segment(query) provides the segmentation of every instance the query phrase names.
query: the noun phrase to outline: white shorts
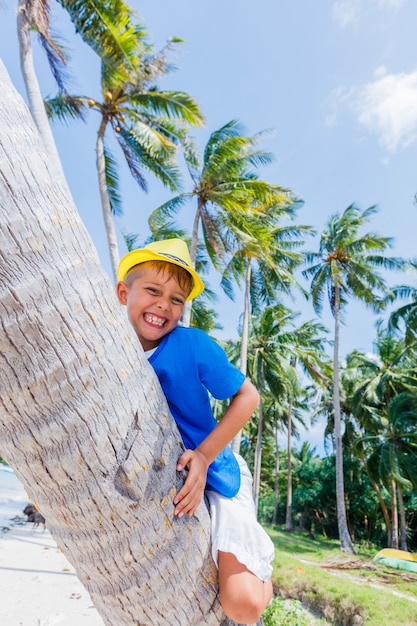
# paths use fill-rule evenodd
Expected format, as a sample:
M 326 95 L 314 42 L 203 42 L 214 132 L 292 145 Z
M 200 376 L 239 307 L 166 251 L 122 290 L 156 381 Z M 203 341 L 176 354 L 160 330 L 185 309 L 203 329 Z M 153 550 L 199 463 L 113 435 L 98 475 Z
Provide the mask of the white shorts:
M 237 559 L 259 578 L 264 581 L 268 580 L 272 573 L 271 563 L 274 558 L 274 546 L 268 535 L 257 521 L 252 492 L 252 477 L 246 462 L 241 456 L 236 454 L 241 474 L 241 486 L 239 492 L 233 498 L 227 498 L 216 492 L 207 490 L 206 494 L 210 505 L 212 555 L 217 567 L 218 562 L 217 555 L 219 551 L 233 553 Z

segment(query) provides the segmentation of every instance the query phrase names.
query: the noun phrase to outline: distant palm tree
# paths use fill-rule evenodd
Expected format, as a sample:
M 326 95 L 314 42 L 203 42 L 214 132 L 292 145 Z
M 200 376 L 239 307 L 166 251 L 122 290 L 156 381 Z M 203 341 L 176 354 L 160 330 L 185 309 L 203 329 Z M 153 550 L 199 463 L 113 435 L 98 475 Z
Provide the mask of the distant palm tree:
M 274 504 L 272 520 L 273 526 L 277 525 L 278 521 L 279 491 L 280 456 L 281 452 L 280 439 L 280 433 L 284 431 L 285 421 L 286 409 L 279 400 L 275 398 L 270 393 L 270 398 L 265 398 L 266 412 L 266 419 L 269 421 L 273 428 L 274 452 L 275 463 L 274 492 Z
M 287 343 L 288 355 L 295 370 L 301 369 L 315 385 L 324 386 L 328 383 L 331 371 L 327 357 L 324 350 L 325 344 L 324 336 L 327 331 L 323 325 L 315 321 L 307 321 L 289 332 L 290 337 Z M 292 424 L 294 403 L 298 398 L 289 398 L 289 402 L 287 418 L 287 491 L 286 524 L 285 528 L 288 533 L 293 531 L 292 514 Z M 300 387 L 304 390 L 306 397 L 314 394 L 314 388 L 308 389 L 306 384 L 300 382 Z
M 378 323 L 377 328 L 376 354 L 372 355 L 355 352 L 350 355 L 342 375 L 345 387 L 349 385 L 351 410 L 355 419 L 356 439 L 353 444 L 359 452 L 382 507 L 387 527 L 389 545 L 395 547 L 398 543 L 398 538 L 396 514 L 396 490 L 401 503 L 401 486 L 393 479 L 389 484 L 376 473 L 370 471 L 369 459 L 373 456 L 375 448 L 390 429 L 389 414 L 391 403 L 398 395 L 406 393 L 413 395 L 417 394 L 417 374 L 415 349 L 390 329 L 385 329 Z M 379 486 L 383 482 L 390 489 L 393 514 L 393 524 L 388 520 L 383 502 L 381 499 Z M 405 534 L 402 523 L 402 537 Z
M 236 248 L 223 273 L 221 283 L 227 293 L 232 296 L 232 285 L 233 281 L 240 285 L 244 280 L 244 303 L 240 343 L 239 369 L 246 375 L 249 337 L 249 322 L 251 315 L 261 311 L 263 306 L 273 306 L 283 294 L 288 295 L 296 288 L 302 290 L 295 277 L 295 271 L 305 257 L 295 249 L 303 243 L 305 234 L 311 234 L 311 229 L 307 226 L 284 223 L 294 217 L 297 203 L 286 200 L 279 205 L 265 207 L 243 217 L 241 226 L 236 229 Z M 233 450 L 239 453 L 241 433 L 238 433 L 232 443 Z M 231 228 L 235 228 L 234 217 L 231 221 Z
M 39 132 L 46 150 L 51 158 L 50 162 L 63 178 L 63 171 L 53 135 L 49 124 L 34 65 L 31 38 L 31 32 L 38 33 L 41 44 L 45 51 L 53 74 L 60 88 L 64 91 L 64 70 L 66 62 L 66 57 L 64 52 L 51 35 L 50 26 L 50 0 L 19 0 L 17 12 L 17 27 L 21 68 L 29 103 L 29 107 L 32 117 Z
M 401 541 L 400 549 L 407 550 L 406 533 L 406 525 L 403 500 L 403 489 L 417 489 L 417 393 L 403 392 L 393 398 L 388 406 L 387 425 L 384 432 L 375 436 L 376 440 L 374 450 L 368 460 L 368 465 L 374 478 L 381 480 L 386 487 L 390 489 L 392 505 L 392 536 L 391 547 L 398 547 L 398 529 L 396 495 L 397 490 L 400 511 L 401 529 L 400 535 Z M 365 435 L 364 439 L 368 441 L 373 437 Z
M 299 450 L 293 448 L 291 452 L 292 454 L 293 470 L 296 486 L 294 494 L 297 500 L 298 516 L 298 529 L 303 531 L 308 530 L 311 535 L 313 533 L 311 516 L 311 512 L 307 513 L 307 509 L 305 501 L 306 497 L 311 502 L 314 498 L 314 490 L 317 489 L 317 477 L 318 467 L 321 461 L 320 457 L 316 452 L 316 448 L 311 446 L 308 442 L 303 442 Z M 307 521 L 309 524 L 308 528 L 304 527 Z
M 133 20 L 134 15 L 128 6 L 122 3 L 71 1 L 61 0 L 62 4 L 68 11 L 79 33 L 101 58 L 101 84 L 102 98 L 98 100 L 90 96 L 71 96 L 62 91 L 55 97 L 47 100 L 48 115 L 62 119 L 73 117 L 84 118 L 88 107 L 97 111 L 100 117 L 97 139 L 97 166 L 100 195 L 113 273 L 116 281 L 119 255 L 112 213 L 121 212 L 116 161 L 105 145 L 105 135 L 108 125 L 112 128 L 114 135 L 122 150 L 131 173 L 142 189 L 148 190 L 144 171 L 150 171 L 172 190 L 178 190 L 180 179 L 180 172 L 175 160 L 177 146 L 181 144 L 187 152 L 189 160 L 193 160 L 191 144 L 187 136 L 187 127 L 191 125 L 201 125 L 203 117 L 195 101 L 189 94 L 177 91 L 158 91 L 156 84 L 158 78 L 168 73 L 172 68 L 168 61 L 168 56 L 178 39 L 173 39 L 156 55 L 147 40 L 147 34 L 144 25 Z
M 399 297 L 408 297 L 412 300 L 391 313 L 389 321 L 389 326 L 398 330 L 402 321 L 405 332 L 405 340 L 407 344 L 417 344 L 417 289 L 412 287 L 404 286 L 395 290 Z M 410 265 L 416 270 L 416 264 L 415 262 Z
M 277 185 L 260 180 L 256 173 L 256 168 L 270 163 L 272 159 L 271 154 L 256 148 L 266 133 L 261 133 L 251 136 L 246 136 L 242 127 L 235 119 L 211 134 L 205 147 L 202 162 L 198 166 L 187 158 L 187 163 L 193 185 L 191 189 L 172 198 L 157 208 L 152 214 L 149 221 L 152 230 L 157 229 L 160 223 L 172 217 L 189 200 L 196 200 L 197 204 L 194 216 L 190 252 L 192 260 L 195 264 L 199 229 L 201 223 L 206 247 L 214 267 L 219 270 L 222 261 L 231 256 L 238 247 L 240 241 L 245 240 L 255 246 L 259 245 L 256 238 L 260 230 L 251 218 L 253 213 L 265 207 L 288 205 L 293 202 L 289 191 Z M 189 323 L 189 314 L 184 319 L 185 325 Z
M 264 400 L 270 395 L 283 406 L 280 421 L 286 422 L 286 426 L 292 433 L 294 428 L 293 422 L 294 418 L 303 424 L 303 418 L 298 409 L 305 399 L 305 387 L 300 378 L 293 356 L 294 354 L 303 359 L 303 366 L 318 372 L 320 360 L 320 352 L 314 355 L 314 348 L 310 345 L 312 351 L 308 354 L 308 347 L 303 345 L 303 339 L 310 333 L 305 331 L 304 324 L 298 330 L 294 325 L 295 318 L 298 314 L 281 305 L 276 305 L 272 307 L 267 307 L 259 317 L 252 316 L 248 355 L 249 372 L 252 380 L 257 387 L 261 394 L 258 416 L 258 431 L 254 465 L 254 497 L 256 506 L 259 498 L 260 475 L 262 452 L 262 440 L 266 414 Z M 275 425 L 276 412 L 272 412 L 273 422 L 271 430 Z M 316 330 L 321 326 L 317 325 Z
M 256 510 L 258 510 L 262 453 L 262 441 L 264 429 L 264 402 L 265 392 L 269 392 L 272 396 L 278 400 L 288 396 L 288 387 L 298 384 L 296 378 L 289 362 L 281 356 L 279 349 L 279 334 L 282 326 L 287 318 L 291 318 L 292 313 L 280 305 L 274 308 L 268 308 L 257 318 L 252 315 L 251 322 L 250 343 L 248 353 L 248 368 L 251 379 L 257 388 L 261 397 L 258 409 L 258 423 L 254 462 L 253 483 L 253 493 Z
M 292 468 L 291 463 L 292 447 L 291 440 L 296 431 L 294 420 L 305 427 L 304 418 L 313 389 L 307 384 L 302 375 L 307 375 L 309 379 L 315 383 L 323 384 L 329 379 L 330 371 L 327 357 L 324 352 L 324 335 L 325 329 L 319 322 L 307 321 L 296 327 L 295 321 L 298 314 L 280 305 L 265 309 L 259 320 L 253 315 L 249 344 L 249 354 L 250 370 L 253 380 L 257 381 L 260 390 L 264 390 L 265 382 L 270 394 L 280 406 L 279 419 L 280 423 L 285 426 L 287 433 L 287 488 L 286 531 L 292 531 Z M 259 417 L 257 453 L 255 455 L 255 467 L 254 478 L 255 492 L 260 473 L 260 458 L 264 414 Z M 266 374 L 262 379 L 254 368 L 254 358 L 258 363 L 258 369 L 262 376 L 264 367 Z M 277 417 L 276 410 L 272 414 Z M 271 404 L 269 399 L 267 407 Z
M 307 262 L 311 265 L 303 272 L 306 277 L 311 278 L 311 295 L 314 308 L 317 313 L 321 313 L 324 294 L 328 296 L 331 311 L 335 319 L 333 360 L 334 376 L 333 393 L 336 457 L 336 487 L 339 536 L 342 550 L 351 553 L 355 552 L 347 526 L 344 492 L 343 465 L 341 428 L 339 365 L 339 345 L 341 313 L 347 304 L 349 297 L 355 297 L 375 311 L 380 311 L 385 305 L 388 297 L 393 297 L 393 292 L 388 288 L 384 279 L 377 270 L 382 269 L 403 269 L 404 260 L 386 257 L 384 253 L 391 243 L 391 239 L 379 236 L 373 233 L 359 234 L 360 228 L 367 223 L 377 209 L 374 205 L 362 212 L 351 204 L 342 214 L 332 216 L 321 236 L 318 253 L 307 254 Z
M 371 418 L 382 414 L 386 416 L 389 404 L 392 398 L 404 391 L 415 393 L 417 389 L 416 351 L 414 346 L 407 345 L 403 338 L 395 334 L 391 329 L 383 327 L 381 323 L 377 323 L 377 336 L 374 346 L 375 354 L 365 354 L 355 351 L 350 356 L 348 364 L 344 371 L 344 378 L 349 380 L 353 379 L 355 383 L 351 393 L 351 403 L 353 414 L 361 420 L 366 412 Z
M 375 364 L 378 357 L 365 355 L 355 350 L 347 355 L 345 365 L 341 368 L 340 379 L 341 412 L 345 425 L 345 433 L 343 439 L 343 445 L 351 446 L 355 455 L 362 463 L 379 502 L 386 526 L 388 545 L 391 541 L 391 520 L 380 483 L 371 475 L 368 465 L 368 460 L 371 450 L 361 438 L 364 434 L 377 433 L 381 427 L 381 421 L 379 411 L 374 413 L 369 411 L 365 403 L 361 402 L 359 390 L 363 385 L 365 380 L 373 377 Z M 328 419 L 326 431 L 328 435 L 333 434 L 334 414 L 333 404 L 327 398 L 327 409 L 321 412 L 328 415 Z M 370 360 L 372 364 L 370 369 L 366 366 Z

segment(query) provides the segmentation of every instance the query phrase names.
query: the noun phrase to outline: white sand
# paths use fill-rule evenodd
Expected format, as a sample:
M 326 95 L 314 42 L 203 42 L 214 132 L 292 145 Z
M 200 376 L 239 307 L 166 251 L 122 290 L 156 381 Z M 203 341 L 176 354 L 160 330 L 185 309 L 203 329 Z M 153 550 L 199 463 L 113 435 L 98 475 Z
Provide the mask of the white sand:
M 22 485 L 13 472 L 0 465 L 0 626 L 105 626 L 93 605 L 88 593 L 77 578 L 74 569 L 60 551 L 48 531 L 41 526 L 34 530 L 32 523 L 19 523 L 10 520 L 18 516 L 23 520 L 27 520 L 22 510 L 29 501 Z

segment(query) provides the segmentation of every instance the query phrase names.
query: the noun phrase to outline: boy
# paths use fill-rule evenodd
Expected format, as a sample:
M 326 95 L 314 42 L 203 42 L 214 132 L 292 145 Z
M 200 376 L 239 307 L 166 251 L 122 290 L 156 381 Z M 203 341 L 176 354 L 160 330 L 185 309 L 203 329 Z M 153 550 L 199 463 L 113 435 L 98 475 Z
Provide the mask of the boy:
M 141 249 L 131 251 L 121 259 L 118 272 L 117 295 L 120 303 L 127 306 L 128 317 L 151 364 L 155 370 L 186 448 L 178 461 L 177 470 L 189 469 L 187 479 L 174 499 L 174 514 L 180 517 L 186 514 L 191 515 L 197 510 L 205 491 L 210 504 L 212 547 L 213 557 L 218 567 L 220 601 L 225 614 L 237 623 L 256 623 L 272 596 L 271 562 L 274 557 L 273 543 L 256 520 L 251 489 L 251 476 L 244 459 L 233 453 L 228 444 L 248 420 L 258 404 L 259 396 L 253 385 L 238 369 L 231 365 L 221 347 L 200 329 L 177 327 L 185 304 L 203 291 L 205 285 L 193 268 L 186 243 L 179 238 L 151 243 Z M 217 399 L 233 398 L 222 419 L 217 423 L 212 413 L 208 391 Z

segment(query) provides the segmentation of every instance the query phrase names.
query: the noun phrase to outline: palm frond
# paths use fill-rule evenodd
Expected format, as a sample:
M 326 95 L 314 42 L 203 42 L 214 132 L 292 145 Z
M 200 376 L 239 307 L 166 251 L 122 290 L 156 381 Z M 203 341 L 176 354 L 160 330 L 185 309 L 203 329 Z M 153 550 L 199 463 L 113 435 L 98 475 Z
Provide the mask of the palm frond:
M 147 190 L 147 184 L 141 170 L 144 168 L 153 173 L 163 184 L 173 190 L 177 190 L 180 187 L 181 175 L 179 168 L 173 160 L 169 151 L 161 151 L 157 153 L 152 150 L 150 152 L 147 146 L 142 144 L 137 139 L 137 135 L 132 130 L 121 127 L 120 132 L 116 135 L 121 146 L 130 170 L 132 174 L 142 189 Z
M 44 98 L 45 107 L 47 114 L 50 119 L 57 119 L 66 123 L 71 119 L 80 119 L 85 122 L 88 109 L 86 99 L 81 96 L 74 96 L 70 95 L 65 92 L 60 92 L 57 96 Z
M 40 43 L 46 54 L 51 71 L 58 86 L 59 91 L 66 92 L 67 90 L 66 86 L 68 82 L 67 58 L 68 56 L 64 48 L 58 44 L 58 42 L 48 35 L 39 32 Z
M 126 244 L 128 251 L 131 251 L 140 247 L 141 247 L 139 243 L 139 235 L 134 233 L 123 233 L 123 238 Z
M 147 35 L 144 25 L 138 22 L 133 22 L 133 14 L 129 6 L 120 0 L 58 0 L 63 7 L 69 14 L 77 32 L 82 38 L 97 54 L 104 64 L 112 67 L 113 71 L 122 67 L 133 70 L 137 62 L 137 52 L 146 48 L 146 39 Z
M 184 193 L 179 195 L 172 198 L 166 202 L 156 208 L 150 215 L 148 220 L 151 230 L 158 229 L 158 225 L 162 225 L 164 221 L 168 220 L 177 213 L 188 200 L 192 198 L 192 194 Z
M 204 121 L 200 110 L 194 98 L 185 92 L 173 91 L 158 91 L 139 92 L 130 94 L 130 99 L 132 106 L 152 113 L 157 116 L 180 119 L 193 126 L 200 126 Z
M 65 91 L 65 85 L 67 78 L 67 66 L 68 54 L 64 47 L 58 43 L 58 39 L 51 31 L 51 5 L 49 0 L 40 0 L 36 2 L 29 2 L 25 3 L 25 14 L 27 22 L 31 29 L 37 32 L 42 47 L 45 51 L 50 68 L 60 91 Z
M 119 188 L 119 182 L 117 162 L 116 160 L 106 146 L 104 148 L 105 170 L 106 185 L 112 211 L 113 215 L 123 215 L 122 203 Z
M 142 158 L 143 152 L 139 144 L 132 146 L 133 139 L 131 133 L 122 128 L 116 136 L 125 157 L 129 169 L 133 177 L 143 191 L 148 192 L 148 184 L 142 172 L 143 165 Z

